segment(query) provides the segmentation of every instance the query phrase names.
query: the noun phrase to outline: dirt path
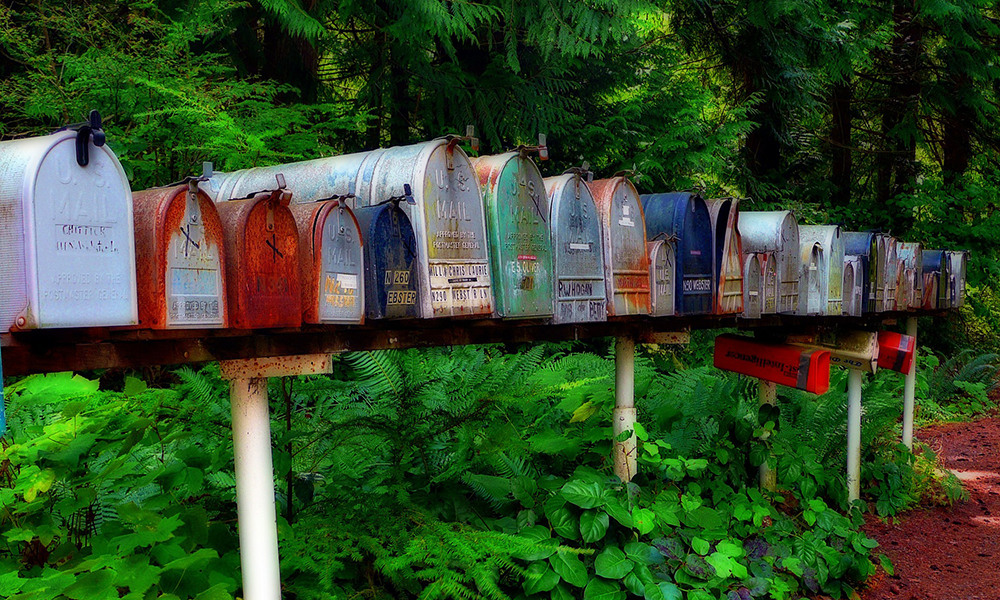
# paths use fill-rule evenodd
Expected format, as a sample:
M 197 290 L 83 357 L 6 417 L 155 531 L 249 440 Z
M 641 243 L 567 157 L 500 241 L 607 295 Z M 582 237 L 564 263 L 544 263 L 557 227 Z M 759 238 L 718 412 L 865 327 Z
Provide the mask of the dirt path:
M 1000 418 L 992 417 L 969 423 L 956 423 L 932 427 L 919 431 L 916 437 L 936 451 L 947 469 L 954 471 L 970 495 L 970 499 L 947 508 L 917 509 L 892 524 L 871 520 L 865 530 L 880 542 L 882 551 L 890 557 L 895 567 L 895 576 L 878 578 L 874 586 L 861 594 L 862 600 L 1000 600 L 1000 467 Z

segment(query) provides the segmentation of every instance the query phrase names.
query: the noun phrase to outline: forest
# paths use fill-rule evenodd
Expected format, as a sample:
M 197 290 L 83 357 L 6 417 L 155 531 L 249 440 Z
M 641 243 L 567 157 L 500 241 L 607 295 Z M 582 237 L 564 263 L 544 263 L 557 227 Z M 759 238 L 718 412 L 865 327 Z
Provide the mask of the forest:
M 1000 7 L 984 0 L 48 0 L 0 5 L 0 140 L 45 134 L 100 110 L 108 141 L 138 191 L 200 173 L 203 160 L 225 171 L 418 142 L 475 126 L 484 156 L 547 137 L 551 159 L 539 166 L 547 177 L 586 161 L 599 176 L 628 171 L 641 192 L 699 190 L 707 197 L 739 197 L 747 210 L 793 209 L 800 223 L 838 223 L 854 230 L 878 229 L 932 247 L 969 249 L 968 304 L 949 318 L 921 318 L 917 423 L 970 419 L 994 411 L 1000 346 L 1000 216 L 995 207 L 1000 184 Z M 838 372 L 822 397 L 780 387 L 777 407 L 758 406 L 756 382 L 711 368 L 712 332 L 694 332 L 687 347 L 641 345 L 636 356 L 639 474 L 626 485 L 610 474 L 615 345 L 612 340 L 356 352 L 335 356 L 334 375 L 270 380 L 272 435 L 284 598 L 672 600 L 854 598 L 872 576 L 895 568 L 861 526 L 866 519 L 891 518 L 914 506 L 947 505 L 963 497 L 962 486 L 926 445 L 912 453 L 899 443 L 902 378 L 885 371 L 865 380 L 862 501 L 849 503 L 845 489 L 846 377 Z M 0 439 L 0 597 L 13 600 L 241 598 L 229 393 L 216 364 L 5 378 L 8 430 Z M 769 461 L 777 472 L 776 492 L 758 490 L 757 467 Z

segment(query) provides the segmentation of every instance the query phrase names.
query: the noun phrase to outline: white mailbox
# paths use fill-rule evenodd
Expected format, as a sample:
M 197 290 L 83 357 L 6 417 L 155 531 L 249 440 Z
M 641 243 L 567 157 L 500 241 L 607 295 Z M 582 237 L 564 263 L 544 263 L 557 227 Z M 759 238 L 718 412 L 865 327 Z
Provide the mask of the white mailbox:
M 0 178 L 5 192 L 0 196 L 0 331 L 19 329 L 134 325 L 138 320 L 137 314 L 132 195 L 128 180 L 115 154 L 105 145 L 99 117 L 93 112 L 90 123 L 45 136 L 0 143 Z

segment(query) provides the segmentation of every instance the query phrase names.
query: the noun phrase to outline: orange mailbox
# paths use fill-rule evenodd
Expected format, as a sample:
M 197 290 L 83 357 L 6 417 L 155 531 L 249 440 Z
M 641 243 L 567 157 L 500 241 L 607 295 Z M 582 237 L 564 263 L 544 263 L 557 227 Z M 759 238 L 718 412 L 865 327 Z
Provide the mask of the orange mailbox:
M 782 344 L 765 343 L 737 335 L 723 334 L 716 338 L 714 354 L 714 364 L 716 368 L 734 372 L 819 394 L 825 393 L 829 388 L 830 360 L 830 352 L 826 350 L 805 348 Z
M 878 359 L 878 367 L 904 373 L 909 373 L 912 365 L 915 349 L 915 337 L 887 331 L 880 331 L 878 335 L 879 354 Z
M 283 177 L 279 176 L 277 189 L 256 193 L 247 198 L 222 202 L 217 205 L 224 232 L 227 285 L 230 327 L 246 329 L 301 326 L 302 318 L 298 249 L 298 233 L 294 217 L 288 207 L 292 194 L 285 190 Z
M 222 224 L 214 202 L 197 187 L 200 178 L 189 178 L 177 185 L 133 193 L 136 254 L 139 327 L 156 329 L 227 327 L 226 283 Z

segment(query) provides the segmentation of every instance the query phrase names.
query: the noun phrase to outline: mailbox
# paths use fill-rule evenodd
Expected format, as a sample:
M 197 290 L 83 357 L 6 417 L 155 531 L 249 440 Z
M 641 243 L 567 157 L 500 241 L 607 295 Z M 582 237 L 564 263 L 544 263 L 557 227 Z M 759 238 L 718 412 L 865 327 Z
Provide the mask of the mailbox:
M 553 253 L 553 265 L 555 276 L 553 280 L 555 305 L 553 319 L 554 323 L 565 323 L 595 321 L 607 321 L 607 299 L 604 280 L 605 265 L 600 223 L 596 206 L 589 186 L 585 178 L 588 174 L 585 167 L 572 169 L 562 175 L 544 179 L 550 206 L 550 216 L 549 220 Z
M 298 229 L 299 243 L 300 284 L 303 322 L 313 324 L 327 324 L 331 323 L 358 324 L 364 320 L 364 259 L 363 240 L 359 224 L 347 203 L 347 196 L 338 196 L 331 199 L 305 204 L 294 203 L 290 208 Z
M 535 164 L 528 156 L 528 147 L 499 155 L 480 157 L 473 161 L 485 204 L 496 315 L 506 318 L 538 318 L 551 316 L 553 312 L 552 245 L 549 223 L 549 204 L 541 174 Z
M 879 331 L 878 336 L 879 349 L 878 362 L 879 367 L 903 373 L 909 373 L 911 368 L 915 350 L 915 337 L 887 331 Z
M 863 257 L 854 255 L 846 255 L 844 259 L 843 276 L 843 306 L 843 315 L 861 317 L 865 299 L 865 280 L 866 270 L 862 261 Z
M 652 240 L 661 239 L 674 240 L 676 264 L 675 279 L 675 289 L 676 315 L 710 314 L 713 307 L 713 256 L 711 218 L 705 201 L 697 194 L 681 192 L 645 195 L 641 197 L 643 206 L 647 238 Z
M 662 240 L 657 240 L 646 243 L 649 251 L 650 264 L 651 316 L 672 316 L 675 311 L 674 293 L 675 287 L 674 279 L 676 266 L 675 255 L 672 243 Z
M 713 241 L 715 293 L 714 310 L 715 314 L 743 314 L 744 293 L 743 288 L 743 256 L 741 236 L 738 226 L 738 199 L 726 198 L 711 200 L 707 203 L 712 221 Z
M 953 308 L 958 308 L 964 305 L 965 301 L 966 283 L 968 251 L 946 251 L 945 254 L 948 260 L 951 280 L 950 291 L 950 306 Z
M 944 250 L 923 250 L 922 256 L 923 293 L 922 309 L 943 309 L 950 308 L 951 298 L 951 278 L 950 265 Z
M 825 393 L 829 389 L 830 355 L 829 350 L 804 348 L 792 345 L 764 343 L 745 337 L 729 334 L 723 334 L 716 337 L 714 352 L 714 364 L 716 368 L 734 372 L 819 394 Z
M 897 310 L 907 310 L 919 308 L 921 304 L 923 295 L 922 250 L 921 243 L 906 243 L 902 242 L 897 244 L 897 256 L 900 266 L 900 282 L 897 292 Z M 898 289 L 902 288 L 901 293 Z
M 301 326 L 303 312 L 300 287 L 299 237 L 294 218 L 288 207 L 291 195 L 284 187 L 284 182 L 279 180 L 278 189 L 258 193 L 249 198 L 216 203 L 224 232 L 229 320 L 231 328 L 248 329 Z
M 879 351 L 878 335 L 874 332 L 854 330 L 830 330 L 815 334 L 792 335 L 787 339 L 789 343 L 806 347 L 816 347 L 829 351 L 831 365 L 874 373 L 878 369 Z
M 843 292 L 845 248 L 839 225 L 821 225 L 817 226 L 799 226 L 800 243 L 818 243 L 822 249 L 823 259 L 819 265 L 820 289 L 820 295 L 824 300 L 825 305 L 820 314 L 829 315 L 841 315 L 843 311 Z
M 777 313 L 779 290 L 779 284 L 777 262 L 774 253 L 753 253 L 760 259 L 762 275 L 762 292 L 763 296 L 762 305 L 762 314 L 773 314 Z
M 198 178 L 190 178 L 178 185 L 137 192 L 133 195 L 134 205 L 139 327 L 153 329 L 194 328 L 217 328 L 228 326 L 223 227 L 216 206 L 208 196 L 198 188 Z
M 743 287 L 744 298 L 743 303 L 744 308 L 743 313 L 743 317 L 753 319 L 758 319 L 761 317 L 763 300 L 763 277 L 760 260 L 758 254 L 751 254 L 747 256 L 744 264 Z
M 609 315 L 619 316 L 623 315 L 650 314 L 649 259 L 646 248 L 647 239 L 642 206 L 638 193 L 631 181 L 621 175 L 607 179 L 595 181 L 591 186 L 601 223 L 606 275 L 605 280 Z
M 878 266 L 877 275 L 879 279 L 879 285 L 876 297 L 879 311 L 886 312 L 896 310 L 896 296 L 898 261 L 895 238 L 887 234 L 880 233 L 875 236 L 878 242 Z
M 823 264 L 826 260 L 821 245 L 815 242 L 801 242 L 800 248 L 799 303 L 798 314 L 807 315 L 820 315 L 826 307 L 826 299 L 822 296 L 823 284 Z
M 742 212 L 739 220 L 744 253 L 756 253 L 767 252 L 775 255 L 778 280 L 778 313 L 789 314 L 797 312 L 799 303 L 800 248 L 798 226 L 793 214 L 789 211 Z
M 5 191 L 0 196 L 0 330 L 134 325 L 138 322 L 136 292 L 132 194 L 128 180 L 115 154 L 105 145 L 99 117 L 94 112 L 90 124 L 40 137 L 0 142 L 0 177 Z
M 368 319 L 395 318 L 419 318 L 418 297 L 420 291 L 416 261 L 417 254 L 416 241 L 409 219 L 399 205 L 401 198 L 373 206 L 355 209 L 355 215 L 360 225 L 363 240 L 365 285 L 365 314 Z
M 879 253 L 878 242 L 873 232 L 845 232 L 843 236 L 845 244 L 845 256 L 858 256 L 862 281 L 862 293 L 863 301 L 861 309 L 861 313 L 872 313 L 878 311 L 876 299 L 876 293 L 878 285 L 878 259 Z M 855 273 L 856 278 L 858 272 L 856 268 Z

